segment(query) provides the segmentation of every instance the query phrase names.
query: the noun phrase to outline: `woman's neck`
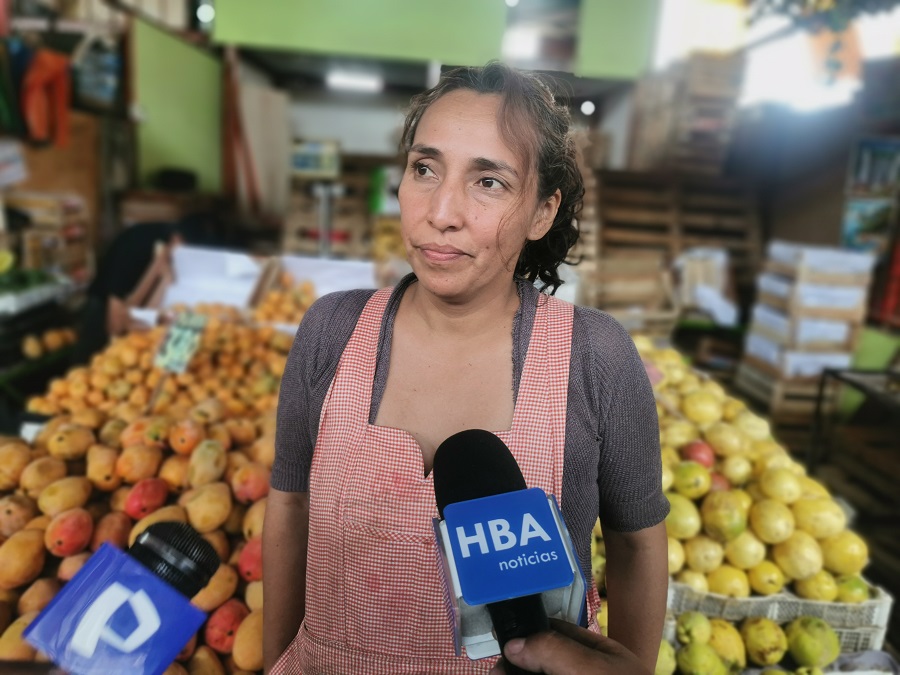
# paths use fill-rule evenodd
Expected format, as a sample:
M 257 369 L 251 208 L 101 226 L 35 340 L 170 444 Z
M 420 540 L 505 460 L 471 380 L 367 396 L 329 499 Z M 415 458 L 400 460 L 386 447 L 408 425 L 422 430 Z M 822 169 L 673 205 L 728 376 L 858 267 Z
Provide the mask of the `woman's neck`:
M 471 300 L 460 302 L 449 302 L 431 293 L 419 282 L 412 283 L 404 295 L 404 301 L 411 313 L 417 316 L 423 328 L 436 335 L 473 337 L 479 334 L 492 332 L 500 327 L 510 325 L 520 304 L 520 299 L 516 281 L 512 281 L 508 284 L 491 292 L 483 292 Z

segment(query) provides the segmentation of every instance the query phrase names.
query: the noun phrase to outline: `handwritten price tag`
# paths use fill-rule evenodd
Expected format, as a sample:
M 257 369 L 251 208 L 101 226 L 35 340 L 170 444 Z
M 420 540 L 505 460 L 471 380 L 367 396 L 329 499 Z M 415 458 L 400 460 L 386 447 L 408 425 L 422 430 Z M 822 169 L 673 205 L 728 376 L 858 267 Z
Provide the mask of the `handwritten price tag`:
M 154 360 L 155 366 L 169 372 L 182 373 L 187 369 L 188 364 L 200 345 L 202 334 L 207 322 L 206 316 L 187 312 L 178 316 L 175 322 L 170 326 Z

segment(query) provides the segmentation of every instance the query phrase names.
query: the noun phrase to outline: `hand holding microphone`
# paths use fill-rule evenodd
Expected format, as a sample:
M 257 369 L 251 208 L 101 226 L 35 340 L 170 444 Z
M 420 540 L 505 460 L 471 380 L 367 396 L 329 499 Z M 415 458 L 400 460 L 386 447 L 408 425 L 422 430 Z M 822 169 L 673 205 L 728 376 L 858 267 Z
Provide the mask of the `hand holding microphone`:
M 581 675 L 585 673 L 594 673 L 598 675 L 627 673 L 635 675 L 649 673 L 635 655 L 616 641 L 567 622 L 551 619 L 551 631 L 536 634 L 528 637 L 509 640 L 504 650 L 504 659 L 491 671 L 491 675 L 510 675 L 509 663 L 517 669 L 548 675 Z
M 575 558 L 574 549 L 554 499 L 537 488 L 529 489 L 511 450 L 493 433 L 475 429 L 456 433 L 441 444 L 435 453 L 433 469 L 435 497 L 441 520 L 435 530 L 444 560 L 445 591 L 457 622 L 453 637 L 458 651 L 461 642 L 471 660 L 500 654 L 508 641 L 545 632 L 551 628 L 547 616 L 557 616 L 578 622 L 585 609 L 585 580 Z M 506 675 L 527 672 L 507 664 Z

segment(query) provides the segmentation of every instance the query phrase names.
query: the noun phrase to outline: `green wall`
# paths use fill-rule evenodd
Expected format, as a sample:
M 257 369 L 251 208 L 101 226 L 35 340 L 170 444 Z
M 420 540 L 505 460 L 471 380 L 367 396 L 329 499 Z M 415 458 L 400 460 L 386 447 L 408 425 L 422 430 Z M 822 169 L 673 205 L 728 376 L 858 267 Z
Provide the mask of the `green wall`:
M 216 42 L 290 50 L 424 61 L 435 59 L 451 65 L 478 65 L 500 57 L 502 37 L 506 22 L 506 6 L 502 0 L 299 0 L 217 0 L 214 36 Z
M 200 190 L 217 193 L 221 186 L 222 63 L 210 54 L 179 39 L 141 20 L 135 20 L 133 38 L 135 98 L 142 118 L 137 127 L 139 173 L 142 184 L 147 184 L 155 171 L 163 167 L 178 167 L 197 172 Z
M 651 67 L 655 48 L 661 0 L 581 0 L 581 10 L 578 39 L 578 54 L 574 74 L 585 77 L 635 79 Z

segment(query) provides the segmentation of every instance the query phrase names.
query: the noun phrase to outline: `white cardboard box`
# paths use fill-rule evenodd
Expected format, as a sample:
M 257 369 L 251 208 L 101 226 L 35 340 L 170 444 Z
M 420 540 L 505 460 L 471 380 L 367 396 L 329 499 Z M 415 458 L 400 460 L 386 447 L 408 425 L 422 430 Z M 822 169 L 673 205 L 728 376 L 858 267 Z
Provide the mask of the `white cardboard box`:
M 825 368 L 849 368 L 852 364 L 853 354 L 848 352 L 806 352 L 786 349 L 777 343 L 757 333 L 751 332 L 747 337 L 745 348 L 746 353 L 774 367 L 782 375 L 787 378 L 811 378 L 819 376 Z

